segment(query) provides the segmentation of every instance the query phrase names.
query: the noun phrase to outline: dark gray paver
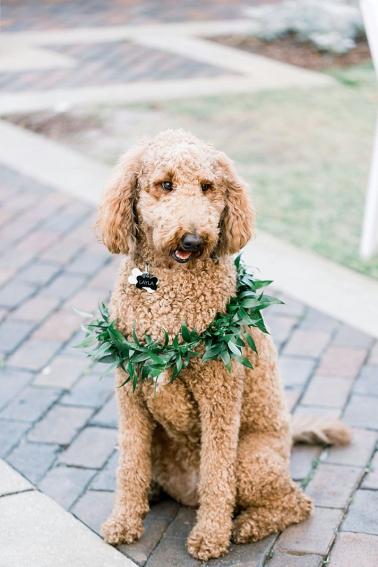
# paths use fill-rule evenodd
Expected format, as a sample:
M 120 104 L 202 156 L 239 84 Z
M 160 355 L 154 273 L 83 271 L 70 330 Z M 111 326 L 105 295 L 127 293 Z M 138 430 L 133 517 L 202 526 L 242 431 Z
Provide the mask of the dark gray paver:
M 116 440 L 116 430 L 94 427 L 88 427 L 81 432 L 66 451 L 63 452 L 60 457 L 60 462 L 68 465 L 85 467 L 90 468 L 101 468 L 105 463 L 114 449 Z
M 96 374 L 85 374 L 79 381 L 62 399 L 62 404 L 77 405 L 100 408 L 110 396 L 114 389 L 114 378 L 111 376 L 102 377 Z
M 86 423 L 89 419 L 92 413 L 90 408 L 55 405 L 44 417 L 42 420 L 38 422 L 28 434 L 28 441 L 44 443 L 53 443 L 62 445 L 66 445 L 70 443 L 78 432 Z
M 9 308 L 13 308 L 19 305 L 29 297 L 35 292 L 35 288 L 29 284 L 22 282 L 12 280 L 7 284 L 0 289 L 0 306 Z
M 378 565 L 378 537 L 376 536 L 359 533 L 353 533 L 341 532 L 338 535 L 330 556 L 329 567 L 372 567 Z
M 93 424 L 101 425 L 105 427 L 109 427 L 116 428 L 118 424 L 118 415 L 116 400 L 114 396 L 112 396 L 95 416 L 91 420 Z
M 353 429 L 352 434 L 352 440 L 351 444 L 345 447 L 332 447 L 328 450 L 326 460 L 326 462 L 344 465 L 352 465 L 362 467 L 366 466 L 374 450 L 378 438 L 378 434 L 375 432 L 362 429 Z
M 107 256 L 103 254 L 96 254 L 85 251 L 79 253 L 76 257 L 71 263 L 67 265 L 67 271 L 74 273 L 88 275 L 94 274 L 98 270 L 102 267 L 107 260 Z
M 80 275 L 72 274 L 61 274 L 56 277 L 45 289 L 45 295 L 50 296 L 57 297 L 61 299 L 65 299 L 82 287 L 85 281 L 85 277 Z
M 276 545 L 277 550 L 293 554 L 307 553 L 312 554 L 326 555 L 328 552 L 337 531 L 339 525 L 342 519 L 342 514 L 341 510 L 322 508 L 317 507 L 311 517 L 305 521 L 299 524 L 290 527 L 280 536 Z
M 367 365 L 362 369 L 359 377 L 354 387 L 354 392 L 361 395 L 378 396 L 378 365 Z
M 323 567 L 323 557 L 316 555 L 311 554 L 299 555 L 291 555 L 284 553 L 274 552 L 271 558 L 265 562 L 266 567 Z
M 107 519 L 111 512 L 113 503 L 114 495 L 112 492 L 98 491 L 88 490 L 77 502 L 73 507 L 71 511 L 83 522 L 92 529 L 98 533 L 100 532 L 101 524 Z
M 33 422 L 39 418 L 50 406 L 54 404 L 61 394 L 60 390 L 49 389 L 49 390 L 28 386 L 21 391 L 2 411 L 0 414 L 0 419 L 6 419 Z
M 146 564 L 147 567 L 160 567 L 163 565 L 168 565 L 171 567 L 196 567 L 202 564 L 189 555 L 186 548 L 185 540 L 180 538 L 169 538 L 164 536 L 155 550 L 154 550 Z
M 7 368 L 2 368 L 0 371 L 0 409 L 2 408 L 24 388 L 30 381 L 33 375 L 28 372 L 20 370 L 14 370 Z
M 34 384 L 40 386 L 56 387 L 69 390 L 72 386 L 79 378 L 82 373 L 88 368 L 88 361 L 82 356 L 78 359 L 71 356 L 67 356 L 60 354 L 54 358 L 50 365 L 44 368 L 39 374 L 34 381 Z
M 312 373 L 315 367 L 315 361 L 311 358 L 303 358 L 283 355 L 279 357 L 280 372 L 285 386 L 291 386 L 304 385 Z
M 45 297 L 39 294 L 29 299 L 14 311 L 11 315 L 12 318 L 24 321 L 30 321 L 37 325 L 38 324 L 53 311 L 58 307 L 59 300 L 51 297 Z
M 378 430 L 378 397 L 365 396 L 354 394 L 351 398 L 344 414 L 344 418 L 347 423 L 355 427 L 367 428 Z
M 13 421 L 0 419 L 0 457 L 4 457 L 17 445 L 20 440 L 24 435 L 29 428 L 30 424 L 26 422 Z
M 42 478 L 55 460 L 59 449 L 58 445 L 49 445 L 37 443 L 29 443 L 26 441 L 22 441 L 19 446 L 14 449 L 7 457 L 7 461 L 16 469 L 20 472 L 29 480 L 33 483 L 38 483 Z
M 332 464 L 322 463 L 318 466 L 314 477 L 305 491 L 313 498 L 315 505 L 331 508 L 345 508 L 352 493 L 357 486 L 362 474 L 362 469 L 354 467 L 342 467 Z M 340 480 L 342 477 L 342 483 Z
M 8 360 L 9 365 L 14 367 L 28 369 L 34 371 L 40 370 L 50 361 L 53 356 L 60 349 L 61 345 L 58 341 L 39 340 L 30 338 L 20 346 L 20 348 L 14 353 L 11 356 Z
M 139 565 L 144 565 L 148 558 L 159 542 L 167 528 L 175 518 L 179 507 L 177 503 L 171 500 L 165 500 L 152 506 L 145 519 L 144 524 L 144 533 L 140 540 L 130 545 L 122 545 L 117 548 Z
M 17 321 L 9 319 L 9 320 L 4 322 L 0 327 L 0 353 L 9 353 L 16 349 L 24 340 L 30 333 L 33 327 L 33 323 L 28 322 L 24 321 Z
M 19 276 L 22 281 L 28 282 L 35 285 L 42 285 L 46 284 L 59 272 L 61 268 L 58 264 L 54 264 L 50 262 L 45 262 L 35 261 L 35 262 L 20 272 Z
M 378 535 L 378 516 L 377 512 L 378 508 L 378 492 L 371 490 L 358 490 L 354 495 L 347 515 L 342 527 L 342 531 L 359 532 Z
M 118 464 L 118 460 L 119 456 L 117 450 L 111 457 L 102 470 L 98 473 L 96 475 L 91 483 L 91 489 L 96 490 L 114 491 L 116 486 L 116 471 Z
M 86 486 L 94 474 L 93 470 L 71 467 L 59 466 L 50 470 L 39 484 L 40 490 L 50 496 L 65 508 L 68 509 L 83 492 Z
M 291 472 L 293 480 L 300 480 L 304 479 L 308 475 L 311 470 L 313 464 L 319 457 L 321 453 L 322 449 L 317 446 L 309 446 L 304 444 L 300 444 L 293 447 L 290 464 L 291 466 Z
M 273 535 L 259 542 L 251 544 L 235 545 L 231 545 L 229 553 L 223 557 L 208 562 L 209 567 L 259 567 L 269 551 L 275 538 Z

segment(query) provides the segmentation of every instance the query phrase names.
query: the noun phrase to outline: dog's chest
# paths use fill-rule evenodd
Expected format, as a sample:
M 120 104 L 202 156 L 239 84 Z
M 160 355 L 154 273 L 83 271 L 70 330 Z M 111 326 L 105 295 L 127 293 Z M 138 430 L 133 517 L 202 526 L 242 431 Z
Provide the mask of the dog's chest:
M 166 432 L 172 437 L 180 437 L 183 435 L 195 442 L 199 439 L 200 433 L 200 423 L 198 406 L 193 397 L 190 390 L 184 380 L 180 377 L 173 382 L 170 382 L 170 374 L 167 371 L 160 376 L 159 382 L 156 387 L 149 381 L 144 383 L 142 387 L 142 395 L 150 412 L 156 421 L 162 425 Z
M 119 328 L 126 334 L 130 333 L 134 324 L 139 337 L 148 334 L 155 338 L 162 338 L 165 329 L 171 337 L 179 333 L 182 323 L 186 323 L 189 328 L 202 333 L 215 317 L 216 313 L 224 311 L 228 301 L 235 291 L 235 273 L 230 263 L 217 264 L 203 262 L 202 269 L 192 270 L 181 270 L 155 269 L 154 274 L 158 279 L 158 287 L 155 292 L 150 293 L 131 284 L 128 279 L 133 267 L 126 263 L 121 271 L 117 289 L 113 299 L 113 307 Z

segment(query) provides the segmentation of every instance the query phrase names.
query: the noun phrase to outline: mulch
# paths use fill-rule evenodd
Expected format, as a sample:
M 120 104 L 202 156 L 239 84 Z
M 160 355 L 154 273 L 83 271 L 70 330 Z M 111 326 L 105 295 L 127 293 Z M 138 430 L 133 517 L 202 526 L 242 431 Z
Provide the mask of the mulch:
M 248 52 L 268 57 L 280 61 L 313 70 L 320 71 L 336 67 L 343 68 L 367 62 L 371 59 L 369 48 L 365 39 L 361 39 L 357 42 L 356 47 L 345 54 L 335 54 L 319 51 L 312 43 L 300 41 L 292 33 L 271 42 L 265 41 L 258 38 L 249 36 L 233 35 L 218 36 L 212 39 L 221 44 L 247 51 Z

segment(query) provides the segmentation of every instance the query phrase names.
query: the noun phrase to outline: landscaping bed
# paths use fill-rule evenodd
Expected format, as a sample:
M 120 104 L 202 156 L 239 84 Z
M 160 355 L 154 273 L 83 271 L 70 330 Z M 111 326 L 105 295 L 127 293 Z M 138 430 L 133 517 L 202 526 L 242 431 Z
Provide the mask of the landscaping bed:
M 369 47 L 365 39 L 360 39 L 356 42 L 356 46 L 346 53 L 335 53 L 319 50 L 315 45 L 308 41 L 301 41 L 293 34 L 288 33 L 286 36 L 274 39 L 274 41 L 267 41 L 253 36 L 235 35 L 229 35 L 219 36 L 211 39 L 218 43 L 246 51 L 254 54 L 259 55 L 301 67 L 318 71 L 323 71 L 335 68 L 344 68 L 370 61 L 371 57 Z

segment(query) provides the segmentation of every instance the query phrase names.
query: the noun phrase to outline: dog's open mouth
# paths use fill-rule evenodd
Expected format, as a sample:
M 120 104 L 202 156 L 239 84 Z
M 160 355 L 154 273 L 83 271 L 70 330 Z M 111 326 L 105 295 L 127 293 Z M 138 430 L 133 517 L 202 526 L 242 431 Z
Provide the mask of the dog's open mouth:
M 194 253 L 190 251 L 186 251 L 179 249 L 177 249 L 172 252 L 172 256 L 176 261 L 180 263 L 184 263 L 188 262 L 193 255 Z

